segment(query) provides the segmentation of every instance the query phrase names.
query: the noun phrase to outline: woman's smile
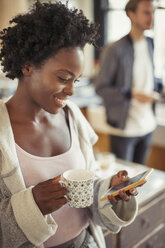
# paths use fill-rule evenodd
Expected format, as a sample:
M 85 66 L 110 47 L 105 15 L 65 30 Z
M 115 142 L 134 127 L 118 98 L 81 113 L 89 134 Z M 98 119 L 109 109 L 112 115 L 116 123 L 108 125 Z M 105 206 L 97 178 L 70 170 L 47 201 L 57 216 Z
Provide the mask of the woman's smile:
M 54 97 L 54 101 L 57 106 L 58 104 L 58 107 L 63 108 L 65 107 L 66 103 L 66 98 L 65 100 L 63 99 L 57 98 L 59 97 Z

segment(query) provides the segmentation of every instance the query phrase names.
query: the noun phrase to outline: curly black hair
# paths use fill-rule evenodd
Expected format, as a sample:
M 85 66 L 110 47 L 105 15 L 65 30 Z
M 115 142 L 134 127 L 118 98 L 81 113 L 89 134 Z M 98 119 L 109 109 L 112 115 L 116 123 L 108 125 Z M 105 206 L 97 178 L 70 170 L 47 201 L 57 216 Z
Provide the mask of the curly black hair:
M 78 46 L 83 48 L 87 42 L 96 46 L 96 42 L 99 37 L 98 31 L 99 25 L 91 22 L 85 17 L 82 11 L 75 8 L 70 10 L 68 6 L 60 2 L 52 3 L 41 3 L 37 0 L 33 7 L 28 13 L 16 16 L 9 22 L 15 25 L 4 30 L 0 32 L 1 47 L 0 56 L 1 64 L 3 67 L 3 72 L 5 72 L 7 77 L 11 79 L 18 78 L 18 79 L 22 77 L 22 67 L 27 64 L 32 64 L 38 67 L 46 60 L 54 54 L 61 48 L 74 47 Z

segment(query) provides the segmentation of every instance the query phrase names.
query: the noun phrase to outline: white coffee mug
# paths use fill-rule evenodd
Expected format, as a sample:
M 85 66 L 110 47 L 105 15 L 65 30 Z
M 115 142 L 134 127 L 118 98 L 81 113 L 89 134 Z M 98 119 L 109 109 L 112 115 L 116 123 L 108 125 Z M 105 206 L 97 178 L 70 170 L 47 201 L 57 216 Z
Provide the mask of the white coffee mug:
M 70 207 L 79 208 L 84 208 L 90 206 L 93 202 L 93 194 L 94 178 L 94 174 L 92 171 L 83 169 L 71 169 L 73 170 L 69 170 L 63 173 L 61 181 L 65 186 L 67 190 L 67 194 L 68 204 Z

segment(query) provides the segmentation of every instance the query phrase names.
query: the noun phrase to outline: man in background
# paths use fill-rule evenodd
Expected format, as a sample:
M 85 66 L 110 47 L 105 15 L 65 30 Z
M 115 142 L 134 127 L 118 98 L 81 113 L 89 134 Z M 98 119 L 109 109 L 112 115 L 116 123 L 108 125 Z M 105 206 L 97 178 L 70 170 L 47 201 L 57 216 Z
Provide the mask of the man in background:
M 111 128 L 110 138 L 111 152 L 115 154 L 118 158 L 138 163 L 145 164 L 153 132 L 156 126 L 156 121 L 153 110 L 154 102 L 159 98 L 159 94 L 157 93 L 158 87 L 154 78 L 153 51 L 154 47 L 153 43 L 153 39 L 144 36 L 144 31 L 153 27 L 154 9 L 153 0 L 129 0 L 125 8 L 126 13 L 131 22 L 131 30 L 127 35 L 112 44 L 108 44 L 103 50 L 101 58 L 100 71 L 96 81 L 96 92 L 103 98 L 107 115 L 107 121 Z

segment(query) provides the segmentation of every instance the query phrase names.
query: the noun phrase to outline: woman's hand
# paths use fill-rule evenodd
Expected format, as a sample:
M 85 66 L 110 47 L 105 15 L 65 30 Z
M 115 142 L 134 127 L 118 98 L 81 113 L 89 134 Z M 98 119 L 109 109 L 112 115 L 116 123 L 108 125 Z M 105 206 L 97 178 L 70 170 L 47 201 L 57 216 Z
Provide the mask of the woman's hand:
M 130 200 L 131 196 L 135 196 L 139 193 L 138 192 L 136 188 L 133 188 L 126 192 L 127 191 L 122 190 L 118 193 L 120 194 L 114 197 L 110 196 L 108 196 L 108 200 L 109 199 L 111 203 L 116 203 L 121 200 L 126 201 Z M 119 171 L 117 174 L 112 177 L 110 187 L 116 186 L 117 185 L 129 179 L 127 171 L 123 170 L 124 171 Z
M 59 181 L 61 177 L 62 176 L 58 176 L 56 177 L 40 183 L 35 186 L 32 190 L 33 196 L 35 201 L 43 215 L 45 215 L 53 212 L 57 210 L 63 206 L 65 203 L 66 205 L 67 200 L 65 196 L 66 194 L 66 188 L 65 188 L 61 185 Z

